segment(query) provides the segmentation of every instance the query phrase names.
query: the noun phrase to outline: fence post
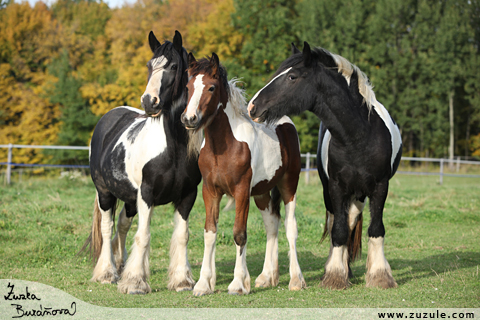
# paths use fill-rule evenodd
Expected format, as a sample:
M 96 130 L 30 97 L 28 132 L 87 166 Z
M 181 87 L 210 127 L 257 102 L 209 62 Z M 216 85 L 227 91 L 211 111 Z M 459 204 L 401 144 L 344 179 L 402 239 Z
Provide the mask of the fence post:
M 9 185 L 11 181 L 11 171 L 12 153 L 13 145 L 10 143 L 8 146 L 8 154 L 6 178 L 7 178 L 7 185 Z
M 443 183 L 443 172 L 444 164 L 444 160 L 442 157 L 440 160 L 440 185 L 444 184 Z
M 457 163 L 456 170 L 457 174 L 460 170 L 460 156 L 457 157 Z
M 307 186 L 309 183 L 309 179 L 310 163 L 310 154 L 311 153 L 307 152 L 306 157 L 306 181 L 305 179 Z

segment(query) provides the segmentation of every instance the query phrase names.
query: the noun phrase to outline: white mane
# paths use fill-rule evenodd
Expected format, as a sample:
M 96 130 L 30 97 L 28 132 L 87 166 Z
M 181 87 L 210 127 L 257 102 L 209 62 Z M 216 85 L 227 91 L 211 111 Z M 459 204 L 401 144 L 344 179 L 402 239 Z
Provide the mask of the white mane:
M 239 115 L 247 117 L 249 119 L 247 108 L 247 101 L 245 95 L 245 90 L 241 89 L 235 85 L 241 81 L 237 78 L 233 78 L 228 82 L 229 86 L 229 102 L 234 110 L 236 115 Z
M 327 51 L 328 50 L 322 49 L 331 55 L 334 59 L 338 67 L 338 72 L 342 74 L 346 79 L 349 85 L 350 83 L 350 79 L 354 71 L 358 74 L 358 88 L 360 93 L 364 98 L 364 100 L 369 110 L 371 110 L 372 106 L 377 102 L 373 87 L 369 81 L 368 77 L 356 66 L 343 57 L 332 53 Z

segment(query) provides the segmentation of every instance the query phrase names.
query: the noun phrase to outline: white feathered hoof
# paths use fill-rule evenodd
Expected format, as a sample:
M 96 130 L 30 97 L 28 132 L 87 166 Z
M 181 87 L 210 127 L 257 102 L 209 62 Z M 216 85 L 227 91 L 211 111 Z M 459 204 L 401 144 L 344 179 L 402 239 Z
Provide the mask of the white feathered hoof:
M 391 273 L 391 271 L 384 269 L 380 269 L 382 270 L 378 270 L 374 273 L 368 272 L 366 275 L 366 287 L 377 287 L 383 289 L 395 288 L 398 286 Z
M 130 278 L 123 278 L 119 281 L 118 286 L 118 291 L 122 293 L 135 294 L 147 294 L 151 292 L 151 289 L 149 285 L 146 281 L 146 280 L 140 277 L 134 277 Z

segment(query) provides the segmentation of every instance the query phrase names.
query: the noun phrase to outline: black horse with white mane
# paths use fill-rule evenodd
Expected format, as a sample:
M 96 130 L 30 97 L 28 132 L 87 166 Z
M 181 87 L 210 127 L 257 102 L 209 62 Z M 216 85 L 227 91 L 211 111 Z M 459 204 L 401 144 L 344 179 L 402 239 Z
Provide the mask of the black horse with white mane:
M 197 195 L 197 187 L 201 179 L 195 151 L 191 155 L 188 149 L 190 139 L 195 139 L 184 127 L 180 121 L 180 117 L 186 105 L 187 64 L 187 52 L 182 46 L 182 37 L 177 30 L 173 42 L 165 41 L 162 45 L 150 31 L 149 43 L 154 56 L 148 63 L 149 78 L 146 90 L 141 99 L 143 111 L 128 107 L 119 107 L 112 110 L 102 117 L 94 131 L 90 148 L 90 161 L 91 175 L 97 191 L 93 221 L 92 232 L 84 248 L 89 244 L 97 261 L 92 280 L 104 283 L 115 283 L 119 279 L 118 288 L 122 293 L 145 294 L 151 291 L 147 281 L 149 274 L 150 223 L 154 206 L 173 203 L 175 208 L 175 229 L 172 236 L 170 251 L 169 289 L 180 290 L 191 290 L 194 284 L 187 256 L 188 230 L 188 218 Z M 126 259 L 125 239 L 133 218 L 138 213 L 138 228 L 128 261 Z M 124 207 L 119 215 L 115 238 L 111 240 L 117 200 L 124 201 Z
M 270 82 L 251 99 L 248 108 L 251 117 L 260 121 L 272 122 L 284 115 L 294 115 L 308 110 L 320 117 L 319 141 L 317 153 L 318 170 L 322 183 L 327 216 L 323 238 L 329 233 L 331 240 L 331 246 L 322 281 L 323 286 L 335 289 L 348 288 L 351 275 L 350 264 L 361 252 L 362 214 L 366 199 L 370 199 L 371 222 L 368 231 L 368 248 L 366 282 L 367 287 L 393 288 L 397 286 L 388 263 L 384 255 L 384 237 L 383 210 L 388 191 L 389 181 L 396 171 L 401 157 L 402 145 L 399 129 L 383 105 L 377 101 L 367 76 L 344 58 L 320 48 L 312 49 L 305 41 L 302 53 L 292 43 L 292 55 L 282 63 Z

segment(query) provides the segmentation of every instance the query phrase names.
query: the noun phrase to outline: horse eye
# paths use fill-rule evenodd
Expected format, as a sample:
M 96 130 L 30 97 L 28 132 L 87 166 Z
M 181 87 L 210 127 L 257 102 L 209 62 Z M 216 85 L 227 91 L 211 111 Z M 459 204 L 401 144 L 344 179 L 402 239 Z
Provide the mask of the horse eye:
M 177 65 L 175 64 L 171 66 L 171 70 L 177 70 Z
M 209 89 L 209 92 L 213 92 L 215 90 L 215 86 L 212 85 Z
M 293 75 L 291 75 L 287 78 L 292 81 L 296 79 L 297 77 Z

